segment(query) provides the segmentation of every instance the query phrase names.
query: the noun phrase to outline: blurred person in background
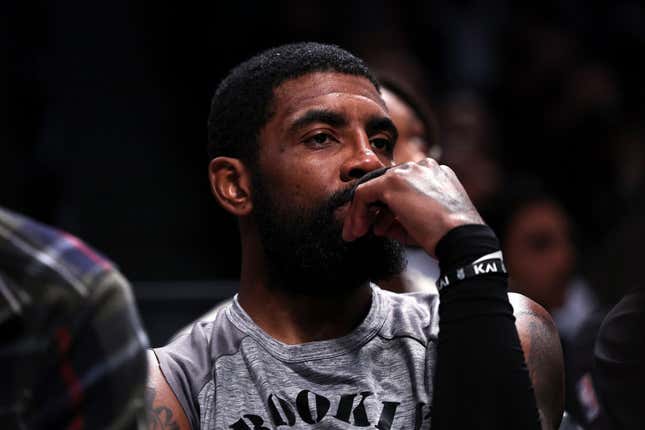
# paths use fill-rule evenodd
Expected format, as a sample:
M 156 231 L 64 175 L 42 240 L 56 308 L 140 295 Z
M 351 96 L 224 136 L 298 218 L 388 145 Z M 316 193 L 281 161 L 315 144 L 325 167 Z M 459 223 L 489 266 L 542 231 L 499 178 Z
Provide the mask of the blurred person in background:
M 448 98 L 448 101 L 440 105 L 441 127 L 423 95 L 422 87 L 416 88 L 396 75 L 396 63 L 390 65 L 391 72 L 379 72 L 379 80 L 382 85 L 382 96 L 400 133 L 394 151 L 395 163 L 415 162 L 429 156 L 441 161 L 453 169 L 473 202 L 485 219 L 495 216 L 495 199 L 502 185 L 502 171 L 495 155 L 496 140 L 495 127 L 491 114 L 473 93 L 458 93 Z M 396 291 L 413 291 L 413 288 L 432 289 L 439 274 L 437 261 L 415 247 L 406 247 L 408 265 L 402 274 L 384 282 L 384 287 Z
M 442 161 L 451 167 L 460 179 L 471 199 L 482 215 L 487 220 L 496 215 L 495 200 L 502 187 L 504 181 L 503 172 L 497 156 L 498 145 L 497 126 L 492 112 L 476 92 L 461 91 L 450 94 L 440 106 L 439 113 L 439 119 L 441 130 Z
M 503 221 L 497 230 L 500 235 L 509 273 L 509 285 L 511 290 L 527 296 L 541 304 L 553 317 L 561 337 L 565 357 L 566 409 L 585 428 L 604 428 L 605 422 L 591 381 L 593 346 L 603 310 L 594 292 L 577 270 L 574 234 L 571 220 L 563 207 L 536 182 L 519 180 L 515 185 L 510 187 L 505 194 Z
M 592 292 L 586 283 L 576 275 L 576 254 L 571 223 L 565 211 L 555 199 L 544 192 L 519 186 L 524 190 L 508 193 L 510 200 L 506 220 L 502 229 L 503 246 L 511 276 L 511 290 L 527 295 L 539 303 L 553 315 L 562 337 L 572 340 L 585 317 L 598 305 Z
M 0 420 L 2 428 L 13 429 L 144 429 L 144 388 L 147 372 L 145 350 L 148 346 L 128 283 L 112 264 L 75 237 L 4 209 L 0 208 L 0 387 Z
M 415 162 L 427 157 L 437 159 L 453 169 L 475 206 L 486 220 L 494 215 L 494 202 L 503 182 L 503 174 L 496 155 L 498 142 L 496 127 L 492 112 L 474 91 L 450 92 L 445 101 L 437 104 L 438 118 L 428 102 L 429 89 L 426 81 L 428 74 L 413 54 L 402 48 L 395 51 L 370 51 L 371 62 L 378 71 L 377 75 L 382 86 L 382 96 L 400 133 L 395 147 L 394 158 L 396 163 Z M 386 286 L 396 291 L 410 291 L 412 285 L 426 289 L 425 282 L 434 282 L 438 275 L 437 262 L 413 247 L 407 247 L 408 267 L 401 278 L 402 282 L 395 278 Z
M 410 85 L 390 74 L 382 73 L 378 75 L 381 86 L 381 95 L 387 107 L 392 119 L 398 131 L 398 137 L 394 149 L 394 163 L 399 164 L 410 162 L 417 162 L 429 157 L 439 160 L 441 153 L 439 143 L 438 128 L 434 115 L 429 106 L 425 101 L 420 90 L 413 89 Z M 398 292 L 425 291 L 436 291 L 435 282 L 438 278 L 440 273 L 438 262 L 419 247 L 406 246 L 406 252 L 407 266 L 401 274 L 382 281 L 383 288 Z

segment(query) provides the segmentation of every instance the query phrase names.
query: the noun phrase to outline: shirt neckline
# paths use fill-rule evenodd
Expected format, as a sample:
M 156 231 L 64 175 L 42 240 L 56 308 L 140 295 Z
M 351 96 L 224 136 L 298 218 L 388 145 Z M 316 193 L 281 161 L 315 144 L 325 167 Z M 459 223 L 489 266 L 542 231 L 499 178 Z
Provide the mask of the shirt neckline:
M 327 340 L 308 342 L 300 344 L 290 345 L 274 339 L 258 326 L 240 305 L 237 293 L 234 297 L 232 305 L 227 308 L 227 316 L 231 322 L 255 340 L 272 355 L 284 362 L 301 362 L 335 357 L 345 354 L 362 346 L 375 336 L 384 324 L 386 314 L 380 287 L 370 283 L 371 293 L 371 304 L 368 313 L 359 326 L 346 335 L 341 337 Z

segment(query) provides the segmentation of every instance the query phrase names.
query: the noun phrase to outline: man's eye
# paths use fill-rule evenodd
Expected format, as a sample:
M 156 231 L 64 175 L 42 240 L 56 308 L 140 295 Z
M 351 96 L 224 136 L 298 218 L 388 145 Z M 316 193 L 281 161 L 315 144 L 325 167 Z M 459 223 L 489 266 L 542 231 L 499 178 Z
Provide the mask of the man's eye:
M 306 143 L 316 146 L 320 146 L 328 144 L 333 140 L 333 137 L 327 133 L 318 133 L 306 139 L 305 142 Z
M 374 148 L 379 150 L 390 151 L 393 149 L 393 145 L 391 141 L 389 139 L 383 138 L 375 138 L 377 139 L 372 139 L 371 143 Z

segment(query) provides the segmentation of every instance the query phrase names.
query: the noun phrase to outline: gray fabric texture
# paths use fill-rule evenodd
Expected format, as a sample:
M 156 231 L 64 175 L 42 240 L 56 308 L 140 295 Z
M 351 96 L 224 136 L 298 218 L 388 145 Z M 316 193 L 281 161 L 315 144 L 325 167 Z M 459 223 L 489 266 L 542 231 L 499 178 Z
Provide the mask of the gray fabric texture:
M 349 429 L 364 427 L 382 429 L 430 429 L 433 380 L 438 330 L 438 296 L 433 293 L 393 294 L 372 285 L 372 305 L 363 322 L 348 335 L 336 339 L 293 345 L 284 344 L 270 337 L 258 327 L 240 306 L 236 296 L 230 304 L 220 310 L 211 322 L 197 322 L 189 333 L 179 336 L 167 346 L 155 350 L 163 373 L 186 413 L 193 429 L 268 429 L 283 428 L 306 429 Z

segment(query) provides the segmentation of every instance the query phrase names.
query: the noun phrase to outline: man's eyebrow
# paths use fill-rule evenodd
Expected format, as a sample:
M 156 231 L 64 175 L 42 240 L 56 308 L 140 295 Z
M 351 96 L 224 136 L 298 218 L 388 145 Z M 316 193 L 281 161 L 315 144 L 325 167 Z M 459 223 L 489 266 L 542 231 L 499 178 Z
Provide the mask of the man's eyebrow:
M 307 111 L 296 119 L 289 127 L 289 132 L 294 132 L 302 128 L 315 123 L 323 123 L 331 126 L 340 128 L 348 125 L 347 119 L 341 114 L 334 111 L 322 109 L 313 109 Z
M 367 122 L 366 127 L 366 131 L 368 135 L 372 135 L 381 132 L 386 132 L 391 134 L 394 141 L 396 141 L 398 137 L 398 131 L 396 127 L 390 118 L 386 117 L 377 116 L 370 118 Z

